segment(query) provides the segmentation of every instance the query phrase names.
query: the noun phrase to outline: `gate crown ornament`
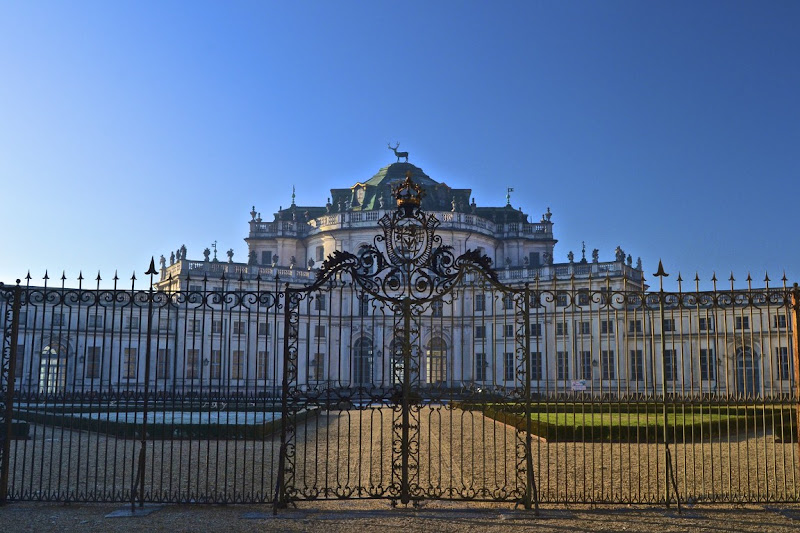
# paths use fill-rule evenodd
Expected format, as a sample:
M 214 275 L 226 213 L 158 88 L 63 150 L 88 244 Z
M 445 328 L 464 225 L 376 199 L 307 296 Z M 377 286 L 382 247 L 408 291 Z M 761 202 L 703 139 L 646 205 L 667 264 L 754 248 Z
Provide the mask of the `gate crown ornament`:
M 392 194 L 396 199 L 398 208 L 403 209 L 406 217 L 411 216 L 412 210 L 420 207 L 421 200 L 425 195 L 424 189 L 419 185 L 415 183 L 411 180 L 412 175 L 411 171 L 407 171 L 405 180 L 400 185 L 392 188 Z

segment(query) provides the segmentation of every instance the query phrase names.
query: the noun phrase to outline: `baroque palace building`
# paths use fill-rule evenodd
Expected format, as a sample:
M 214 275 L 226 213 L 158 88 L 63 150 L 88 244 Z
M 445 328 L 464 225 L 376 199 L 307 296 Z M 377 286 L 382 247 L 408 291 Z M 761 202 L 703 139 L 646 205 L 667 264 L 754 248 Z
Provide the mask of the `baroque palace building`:
M 398 159 L 365 181 L 332 190 L 324 206 L 289 205 L 265 222 L 254 207 L 250 214 L 247 261 L 220 261 L 206 248 L 201 259 L 188 259 L 185 247 L 159 260 L 154 288 L 177 303 L 149 308 L 132 291 L 129 298 L 85 289 L 76 300 L 72 289 L 27 288 L 36 293 L 20 311 L 16 382 L 20 390 L 38 393 L 142 390 L 146 379 L 154 390 L 173 394 L 214 390 L 221 394 L 279 395 L 283 372 L 284 326 L 282 289 L 312 284 L 327 258 L 338 252 L 357 253 L 381 234 L 380 220 L 396 210 L 394 191 L 408 176 L 425 191 L 420 208 L 437 219 L 436 233 L 456 257 L 472 249 L 490 259 L 500 285 L 518 289 L 528 286 L 531 296 L 527 319 L 520 320 L 520 304 L 488 284 L 469 285 L 420 309 L 415 347 L 419 384 L 455 388 L 511 388 L 519 386 L 521 353 L 529 354 L 531 387 L 538 394 L 588 393 L 614 396 L 671 393 L 694 394 L 788 394 L 793 383 L 792 324 L 785 288 L 717 293 L 671 293 L 662 297 L 647 288 L 641 264 L 617 247 L 612 261 L 600 261 L 598 250 L 576 259 L 570 251 L 567 262 L 555 262 L 554 225 L 549 207 L 538 221 L 510 205 L 491 207 L 478 206 L 469 189 L 453 188 L 426 175 L 421 168 Z M 394 317 L 385 304 L 371 300 L 351 286 L 334 285 L 302 302 L 297 350 L 297 382 L 300 387 L 333 386 L 387 387 L 398 382 L 403 367 L 397 356 Z M 150 334 L 151 366 L 146 368 L 144 354 Z

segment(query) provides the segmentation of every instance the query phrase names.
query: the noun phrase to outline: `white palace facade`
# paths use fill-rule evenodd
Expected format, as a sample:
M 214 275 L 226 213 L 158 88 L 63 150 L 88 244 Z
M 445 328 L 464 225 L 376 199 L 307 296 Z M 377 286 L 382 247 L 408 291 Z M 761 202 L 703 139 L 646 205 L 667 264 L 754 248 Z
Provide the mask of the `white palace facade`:
M 549 208 L 537 219 L 510 205 L 491 207 L 477 204 L 469 189 L 457 189 L 435 180 L 414 164 L 396 162 L 345 188 L 332 189 L 324 206 L 290 205 L 265 222 L 254 207 L 250 214 L 246 261 L 220 261 L 206 248 L 202 258 L 188 259 L 185 247 L 162 258 L 155 270 L 154 290 L 163 296 L 148 307 L 147 290 L 123 296 L 98 290 L 22 287 L 31 293 L 18 313 L 16 389 L 34 394 L 139 391 L 145 387 L 166 394 L 215 391 L 221 395 L 249 394 L 268 396 L 279 395 L 284 369 L 284 287 L 303 287 L 313 283 L 325 260 L 337 251 L 357 253 L 380 233 L 379 220 L 397 210 L 393 190 L 408 176 L 426 191 L 420 208 L 438 219 L 437 233 L 456 257 L 472 249 L 490 258 L 499 284 L 516 289 L 529 288 L 530 306 L 524 306 L 486 283 L 466 287 L 421 309 L 414 344 L 420 386 L 487 389 L 520 387 L 521 375 L 530 377 L 532 390 L 540 394 L 642 395 L 668 393 L 707 395 L 787 395 L 793 385 L 793 317 L 786 288 L 704 293 L 648 293 L 641 264 L 618 248 L 609 261 L 601 261 L 597 251 L 556 263 L 554 227 Z M 352 287 L 332 285 L 301 303 L 296 379 L 299 387 L 388 387 L 397 382 L 403 368 L 397 357 L 394 318 L 386 305 L 361 297 Z M 5 298 L 1 303 L 5 328 L 11 318 Z M 529 368 L 520 364 L 523 354 L 531 359 Z

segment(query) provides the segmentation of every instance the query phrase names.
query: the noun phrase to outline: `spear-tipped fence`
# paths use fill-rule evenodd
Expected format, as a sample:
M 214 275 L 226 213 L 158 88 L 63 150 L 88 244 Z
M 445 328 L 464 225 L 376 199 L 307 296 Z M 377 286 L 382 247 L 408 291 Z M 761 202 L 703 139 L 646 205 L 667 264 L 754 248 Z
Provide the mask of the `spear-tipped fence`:
M 531 508 L 541 503 L 798 502 L 800 434 L 798 423 L 798 286 L 764 284 L 764 288 L 735 288 L 732 275 L 729 288 L 701 291 L 698 275 L 688 293 L 678 273 L 678 291 L 641 291 L 641 283 L 612 285 L 607 277 L 578 283 L 575 277 L 504 286 L 466 281 L 444 297 L 396 306 L 361 298 L 358 286 L 340 280 L 295 301 L 296 322 L 286 309 L 288 287 L 279 279 L 188 279 L 179 290 L 159 290 L 151 263 L 149 287 L 137 290 L 135 274 L 126 289 L 115 274 L 112 287 L 85 287 L 82 274 L 71 289 L 64 274 L 55 287 L 46 273 L 41 281 L 0 287 L 0 325 L 3 331 L 0 472 L 0 500 L 277 503 L 306 498 L 477 499 L 520 502 Z M 408 416 L 404 435 L 394 440 L 395 414 Z M 405 341 L 397 343 L 397 331 L 408 331 Z

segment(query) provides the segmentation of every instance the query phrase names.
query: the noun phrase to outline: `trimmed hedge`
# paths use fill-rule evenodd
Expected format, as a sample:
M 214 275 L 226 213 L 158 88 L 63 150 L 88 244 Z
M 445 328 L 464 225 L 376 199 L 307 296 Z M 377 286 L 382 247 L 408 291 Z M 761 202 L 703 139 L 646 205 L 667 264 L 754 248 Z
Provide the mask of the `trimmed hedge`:
M 601 415 L 624 415 L 625 411 L 619 410 L 615 413 L 600 413 L 588 411 L 584 414 L 573 410 L 563 410 L 551 405 L 549 413 L 542 410 L 531 413 L 530 428 L 532 433 L 548 441 L 617 442 L 663 442 L 665 429 L 663 424 L 662 413 L 651 405 L 649 411 L 634 410 L 627 421 L 619 418 L 609 419 Z M 706 406 L 702 411 L 698 408 L 683 410 L 672 408 L 668 413 L 667 436 L 671 442 L 697 442 L 722 435 L 742 433 L 756 429 L 772 429 L 775 439 L 789 442 L 796 433 L 796 418 L 793 414 L 794 409 L 789 407 L 769 408 L 765 416 L 762 408 L 748 407 L 722 408 L 721 412 L 717 409 L 709 410 Z M 494 404 L 480 409 L 484 415 L 524 431 L 528 429 L 525 414 L 520 412 L 519 405 L 505 406 Z M 600 415 L 600 420 L 596 420 L 594 415 Z
M 17 439 L 23 440 L 29 438 L 29 423 L 22 421 L 11 420 L 10 437 L 12 440 Z M 0 431 L 5 437 L 5 426 L 0 427 Z
M 280 418 L 258 424 L 198 423 L 185 424 L 179 423 L 147 423 L 147 440 L 215 439 L 230 440 L 246 439 L 251 440 L 261 440 L 270 436 L 279 431 L 281 427 Z M 141 439 L 141 424 L 132 422 L 105 420 L 30 411 L 20 411 L 15 413 L 16 416 L 29 422 L 54 427 L 60 427 L 67 430 L 81 430 L 126 439 Z M 316 415 L 317 410 L 306 410 L 298 413 L 294 418 L 295 423 Z

